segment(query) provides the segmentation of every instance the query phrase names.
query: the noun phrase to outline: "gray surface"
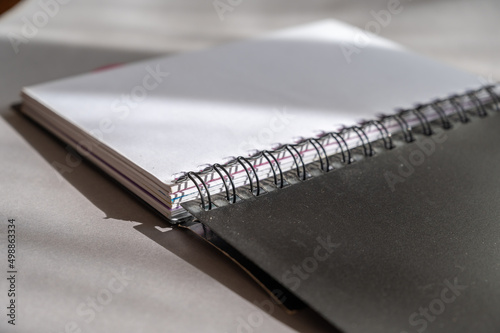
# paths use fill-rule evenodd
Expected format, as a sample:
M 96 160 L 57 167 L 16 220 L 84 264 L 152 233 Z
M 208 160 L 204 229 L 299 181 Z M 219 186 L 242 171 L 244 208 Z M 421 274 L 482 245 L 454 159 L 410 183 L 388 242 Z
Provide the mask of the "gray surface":
M 167 52 L 179 52 L 252 36 L 279 28 L 330 17 L 360 26 L 371 20 L 370 10 L 386 9 L 387 1 L 295 1 L 244 1 L 220 22 L 211 2 L 187 1 L 142 1 L 142 6 L 121 1 L 74 1 L 63 7 L 28 43 L 20 45 L 19 53 L 14 53 L 6 34 L 19 31 L 22 24 L 21 18 L 39 10 L 36 0 L 28 7 L 21 6 L 0 18 L 0 175 L 1 200 L 0 257 L 6 263 L 6 218 L 17 218 L 19 250 L 19 322 L 15 329 L 6 326 L 5 315 L 1 313 L 0 332 L 63 332 L 66 322 L 77 321 L 83 332 L 110 332 L 119 331 L 142 332 L 237 332 L 240 318 L 264 319 L 254 332 L 328 331 L 328 326 L 309 310 L 291 317 L 275 306 L 271 317 L 253 303 L 268 300 L 260 288 L 224 257 L 194 237 L 179 231 L 159 232 L 154 226 L 164 226 L 163 221 L 95 169 L 85 163 L 73 168 L 61 178 L 52 163 L 66 163 L 67 153 L 62 145 L 32 123 L 7 108 L 17 99 L 21 86 L 81 72 L 112 63 L 129 61 Z M 381 31 L 381 35 L 399 42 L 420 53 L 426 54 L 491 80 L 500 77 L 498 62 L 500 43 L 498 38 L 500 5 L 495 1 L 413 1 Z M 126 267 L 135 278 L 89 323 L 84 323 L 75 310 L 88 297 L 95 297 L 112 280 L 112 270 Z M 0 283 L 1 303 L 6 302 L 6 279 Z

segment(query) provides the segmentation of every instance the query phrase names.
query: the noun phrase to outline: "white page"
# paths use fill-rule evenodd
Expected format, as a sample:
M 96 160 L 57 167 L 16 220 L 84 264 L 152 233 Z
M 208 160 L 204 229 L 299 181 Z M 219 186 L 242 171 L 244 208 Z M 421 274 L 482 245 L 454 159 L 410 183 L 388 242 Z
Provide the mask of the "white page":
M 249 149 L 267 149 L 275 142 L 289 143 L 297 136 L 310 137 L 317 130 L 335 130 L 339 124 L 349 125 L 361 119 L 373 119 L 379 112 L 392 113 L 395 107 L 409 107 L 419 102 L 426 102 L 481 85 L 476 77 L 410 53 L 401 47 L 375 36 L 369 36 L 367 45 L 351 44 L 363 36 L 359 30 L 335 21 L 325 21 L 280 32 L 267 38 L 233 44 L 201 52 L 149 60 L 102 72 L 94 73 L 26 88 L 25 93 L 84 130 L 100 133 L 105 144 L 165 183 L 172 183 L 172 175 L 184 171 L 198 170 L 198 165 L 221 162 L 223 157 L 245 155 Z M 140 103 L 131 102 L 121 96 L 145 90 L 136 86 L 152 88 Z M 157 86 L 153 79 L 144 80 L 150 71 L 156 69 L 169 73 Z M 357 53 L 352 54 L 350 64 L 341 49 L 349 45 L 356 47 Z M 113 127 L 102 134 L 109 124 Z M 125 117 L 125 109 L 131 110 Z

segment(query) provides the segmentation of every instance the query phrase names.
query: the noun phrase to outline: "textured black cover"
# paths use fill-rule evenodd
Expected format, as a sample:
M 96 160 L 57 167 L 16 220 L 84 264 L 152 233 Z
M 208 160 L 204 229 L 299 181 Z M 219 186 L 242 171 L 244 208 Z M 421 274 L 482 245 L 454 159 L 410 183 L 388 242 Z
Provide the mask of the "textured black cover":
M 228 243 L 268 273 L 337 327 L 347 332 L 500 332 L 500 116 L 493 115 L 483 119 L 475 118 L 466 125 L 457 124 L 442 135 L 432 136 L 435 150 L 422 148 L 422 136 L 415 142 L 365 159 L 344 168 L 262 196 L 195 215 Z

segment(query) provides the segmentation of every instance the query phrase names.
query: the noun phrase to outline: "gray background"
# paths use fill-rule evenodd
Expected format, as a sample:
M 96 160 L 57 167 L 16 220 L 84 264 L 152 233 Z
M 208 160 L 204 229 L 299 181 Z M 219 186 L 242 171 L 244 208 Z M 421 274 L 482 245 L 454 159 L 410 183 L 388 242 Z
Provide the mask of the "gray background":
M 126 62 L 161 54 L 195 50 L 226 42 L 260 35 L 280 28 L 327 18 L 335 18 L 362 28 L 373 19 L 369 11 L 387 10 L 387 1 L 242 1 L 220 21 L 211 1 L 123 1 L 74 0 L 60 7 L 51 19 L 15 53 L 8 38 L 21 33 L 24 17 L 29 20 L 41 10 L 38 1 L 25 1 L 0 18 L 0 245 L 0 272 L 6 272 L 6 224 L 8 218 L 16 218 L 18 249 L 18 318 L 16 328 L 7 326 L 4 310 L 0 313 L 0 332 L 63 332 L 66 324 L 75 321 L 83 332 L 237 332 L 241 321 L 254 323 L 253 332 L 327 332 L 332 328 L 308 309 L 290 316 L 283 309 L 255 304 L 270 304 L 267 295 L 234 264 L 195 236 L 176 230 L 162 232 L 155 227 L 166 227 L 160 218 L 88 163 L 84 162 L 60 176 L 56 164 L 68 165 L 68 154 L 63 145 L 30 121 L 9 109 L 10 104 L 19 100 L 18 94 L 22 86 L 88 71 L 107 64 Z M 418 52 L 476 74 L 483 83 L 494 81 L 500 77 L 499 56 L 500 52 L 500 3 L 496 1 L 408 1 L 401 1 L 404 9 L 382 28 L 380 34 Z M 133 277 L 123 291 L 114 296 L 87 324 L 77 312 L 78 307 L 107 289 L 115 271 L 123 271 Z M 0 308 L 5 309 L 7 282 L 0 273 Z

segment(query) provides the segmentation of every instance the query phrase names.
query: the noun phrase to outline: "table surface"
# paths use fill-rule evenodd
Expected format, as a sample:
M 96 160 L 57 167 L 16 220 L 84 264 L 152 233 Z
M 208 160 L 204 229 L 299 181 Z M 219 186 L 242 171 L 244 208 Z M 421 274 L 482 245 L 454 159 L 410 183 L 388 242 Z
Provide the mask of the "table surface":
M 0 318 L 0 332 L 292 332 L 328 332 L 333 329 L 320 317 L 307 309 L 290 316 L 281 307 L 274 305 L 258 285 L 222 254 L 191 233 L 168 229 L 163 220 L 89 163 L 79 161 L 67 152 L 67 147 L 31 121 L 10 109 L 12 103 L 19 101 L 19 92 L 22 86 L 84 72 L 109 64 L 128 62 L 153 56 L 200 49 L 214 45 L 264 34 L 269 31 L 326 18 L 335 18 L 362 28 L 373 19 L 372 13 L 387 9 L 388 1 L 235 1 L 221 17 L 214 8 L 212 1 L 140 1 L 64 1 L 54 2 L 23 1 L 0 18 L 0 259 L 3 275 L 7 275 L 7 219 L 15 219 L 17 240 L 17 318 L 15 327 L 8 324 L 3 309 Z M 493 82 L 500 77 L 499 2 L 493 0 L 467 1 L 401 1 L 404 10 L 382 27 L 380 34 L 420 53 L 476 74 L 480 83 Z M 7 306 L 8 281 L 2 277 L 0 284 L 0 304 Z M 39 27 L 29 26 L 35 19 Z

